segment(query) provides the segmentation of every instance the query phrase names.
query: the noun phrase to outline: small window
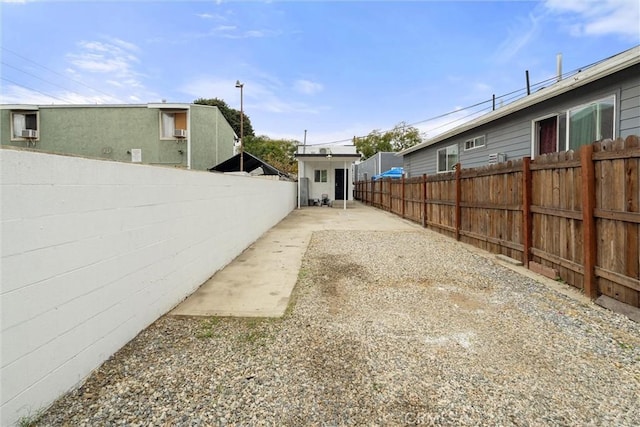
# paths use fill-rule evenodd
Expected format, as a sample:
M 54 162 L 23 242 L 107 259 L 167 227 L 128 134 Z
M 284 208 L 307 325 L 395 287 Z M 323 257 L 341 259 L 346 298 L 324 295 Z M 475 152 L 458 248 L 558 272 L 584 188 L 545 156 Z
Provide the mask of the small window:
M 327 182 L 327 170 L 315 170 L 314 173 L 314 182 Z
M 176 135 L 185 134 L 187 127 L 187 111 L 170 112 L 166 112 L 161 112 L 161 139 L 173 139 L 177 137 Z M 185 132 L 175 132 L 180 130 Z
M 11 139 L 13 140 L 38 139 L 38 111 L 15 111 L 11 113 L 11 124 L 12 128 Z
M 454 144 L 445 148 L 439 149 L 437 152 L 437 169 L 438 173 L 448 172 L 454 170 L 455 165 L 458 163 L 458 145 Z
M 485 146 L 485 137 L 484 135 L 469 139 L 465 141 L 465 150 L 468 150 Z

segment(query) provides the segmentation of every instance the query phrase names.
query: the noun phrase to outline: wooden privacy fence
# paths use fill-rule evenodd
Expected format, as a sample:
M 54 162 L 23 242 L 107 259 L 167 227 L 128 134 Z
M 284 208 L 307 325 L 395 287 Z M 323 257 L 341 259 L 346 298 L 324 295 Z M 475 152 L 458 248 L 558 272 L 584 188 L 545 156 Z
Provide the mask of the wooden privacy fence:
M 582 290 L 592 299 L 602 294 L 640 308 L 640 146 L 638 136 L 584 146 L 576 152 L 571 151 L 540 156 L 534 160 L 527 158 L 474 169 L 462 169 L 459 163 L 455 172 L 404 179 L 356 182 L 355 199 L 391 212 L 472 245 L 522 261 L 527 267 L 552 277 L 561 279 Z

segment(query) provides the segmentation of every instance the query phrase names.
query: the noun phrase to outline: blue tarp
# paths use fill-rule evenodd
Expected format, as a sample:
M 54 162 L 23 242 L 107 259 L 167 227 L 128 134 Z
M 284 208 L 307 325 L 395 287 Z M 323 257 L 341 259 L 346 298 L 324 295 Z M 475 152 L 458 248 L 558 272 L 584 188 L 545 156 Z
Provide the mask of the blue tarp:
M 380 174 L 376 175 L 373 176 L 372 179 L 375 180 L 387 178 L 398 178 L 396 179 L 402 178 L 402 177 L 404 173 L 403 167 L 392 167 L 392 168 Z

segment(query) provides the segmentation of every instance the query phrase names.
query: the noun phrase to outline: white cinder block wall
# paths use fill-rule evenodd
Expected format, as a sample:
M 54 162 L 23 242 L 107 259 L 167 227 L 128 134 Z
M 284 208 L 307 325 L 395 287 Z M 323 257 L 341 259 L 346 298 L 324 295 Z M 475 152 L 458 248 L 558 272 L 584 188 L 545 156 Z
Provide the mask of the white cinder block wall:
M 10 425 L 20 418 L 48 405 L 60 395 L 77 385 L 93 370 L 142 330 L 181 301 L 215 272 L 227 264 L 261 235 L 287 215 L 296 205 L 295 183 L 62 156 L 0 148 L 1 182 L 1 332 L 0 336 L 1 352 L 1 426 Z

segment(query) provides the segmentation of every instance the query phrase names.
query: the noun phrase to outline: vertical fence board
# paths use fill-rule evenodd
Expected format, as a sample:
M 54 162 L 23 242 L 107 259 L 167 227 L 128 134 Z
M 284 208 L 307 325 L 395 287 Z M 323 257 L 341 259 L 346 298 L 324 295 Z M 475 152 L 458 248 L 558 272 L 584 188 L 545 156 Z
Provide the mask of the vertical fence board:
M 586 295 L 592 298 L 598 297 L 598 288 L 595 277 L 596 255 L 597 242 L 596 241 L 596 227 L 594 215 L 594 210 L 596 205 L 595 186 L 595 168 L 593 160 L 593 145 L 589 145 L 581 147 L 582 187 L 582 192 L 583 198 L 582 202 L 583 238 L 583 245 L 584 251 L 583 255 L 584 271 L 584 290 Z

